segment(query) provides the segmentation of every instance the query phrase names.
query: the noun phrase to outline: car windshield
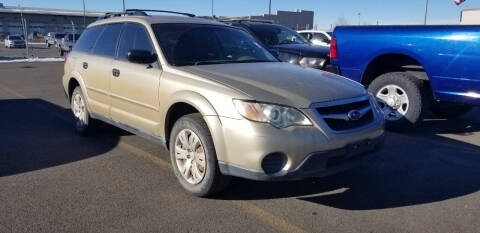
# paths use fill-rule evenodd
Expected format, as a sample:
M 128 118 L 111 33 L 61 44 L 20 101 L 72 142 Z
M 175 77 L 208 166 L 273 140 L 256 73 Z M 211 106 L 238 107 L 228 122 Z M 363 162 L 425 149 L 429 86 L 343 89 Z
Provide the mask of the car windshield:
M 10 36 L 9 39 L 12 40 L 22 40 L 21 37 L 17 36 Z
M 257 25 L 251 25 L 250 27 L 253 32 L 261 41 L 267 45 L 272 46 L 286 44 L 306 44 L 309 42 L 305 38 L 296 32 L 286 27 L 278 25 L 264 24 L 259 24 Z
M 65 37 L 65 34 L 55 34 L 55 38 L 61 38 Z
M 174 23 L 176 24 L 156 24 L 152 25 L 154 32 L 166 58 L 171 65 L 175 66 L 198 65 L 234 63 L 273 62 L 278 62 L 278 60 L 248 34 L 238 29 L 219 25 Z

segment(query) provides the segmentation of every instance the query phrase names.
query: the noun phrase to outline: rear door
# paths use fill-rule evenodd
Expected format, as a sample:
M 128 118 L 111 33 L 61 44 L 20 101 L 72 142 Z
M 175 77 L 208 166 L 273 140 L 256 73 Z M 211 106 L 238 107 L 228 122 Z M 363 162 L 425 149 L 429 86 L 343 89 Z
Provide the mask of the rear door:
M 82 57 L 83 59 L 79 63 L 81 67 L 80 70 L 84 70 L 85 75 L 83 75 L 88 95 L 90 110 L 106 117 L 110 117 L 110 108 L 111 104 L 110 87 L 111 71 L 118 39 L 122 29 L 123 24 L 118 23 L 116 24 L 111 24 L 99 26 L 97 30 L 100 30 L 101 32 L 96 41 L 94 46 L 91 50 L 89 55 Z
M 128 52 L 132 50 L 145 50 L 155 54 L 155 50 L 150 35 L 145 26 L 135 23 L 129 23 L 125 25 L 118 47 L 117 58 L 114 62 L 111 74 L 116 73 L 111 80 L 111 92 L 112 100 L 111 115 L 114 120 L 128 125 L 148 133 L 154 134 L 154 128 L 156 128 L 158 120 L 159 100 L 159 92 L 160 78 L 162 71 L 159 63 L 155 62 L 151 64 L 138 64 L 128 61 L 127 56 Z

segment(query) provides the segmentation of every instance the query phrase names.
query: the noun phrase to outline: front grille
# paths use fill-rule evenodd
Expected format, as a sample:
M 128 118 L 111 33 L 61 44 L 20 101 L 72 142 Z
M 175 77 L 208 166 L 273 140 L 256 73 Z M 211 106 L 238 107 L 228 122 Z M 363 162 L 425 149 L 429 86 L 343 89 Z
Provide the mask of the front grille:
M 361 100 L 349 103 L 330 106 L 321 107 L 315 108 L 325 122 L 332 130 L 337 131 L 342 131 L 355 129 L 369 124 L 374 121 L 374 116 L 372 108 L 369 99 Z M 355 110 L 362 114 L 358 118 L 353 118 L 349 113 Z

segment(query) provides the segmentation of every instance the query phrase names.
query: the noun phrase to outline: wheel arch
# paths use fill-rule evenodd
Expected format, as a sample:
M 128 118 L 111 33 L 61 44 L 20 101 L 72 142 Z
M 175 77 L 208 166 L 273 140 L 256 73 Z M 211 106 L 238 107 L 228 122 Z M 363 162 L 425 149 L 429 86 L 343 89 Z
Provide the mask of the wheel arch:
M 199 112 L 203 116 L 216 116 L 218 119 L 218 114 L 212 105 L 205 97 L 198 93 L 191 91 L 180 91 L 172 95 L 170 99 L 165 106 L 167 106 L 163 114 L 164 118 L 163 123 L 165 124 L 161 128 L 163 134 L 165 139 L 167 148 L 169 147 L 169 140 L 171 131 L 175 122 L 181 117 L 187 114 Z M 207 125 L 209 128 L 210 132 L 212 132 L 212 126 L 210 122 L 206 121 Z M 213 132 L 211 137 L 214 137 Z
M 413 55 L 404 53 L 394 52 L 387 52 L 378 55 L 370 60 L 367 64 L 362 74 L 361 79 L 361 83 L 366 86 L 367 86 L 377 77 L 383 74 L 391 72 L 407 72 L 416 78 L 420 80 L 427 81 L 429 80 L 427 72 L 425 68 L 420 61 L 420 60 Z
M 85 100 L 88 108 L 89 106 L 89 100 L 88 95 L 85 84 L 81 78 L 79 77 L 81 77 L 78 73 L 74 72 L 71 73 L 65 76 L 69 78 L 63 79 L 67 81 L 64 83 L 67 96 L 69 102 L 71 101 L 71 97 L 74 89 L 75 89 L 76 86 L 80 86 L 81 89 L 84 96 L 85 96 Z

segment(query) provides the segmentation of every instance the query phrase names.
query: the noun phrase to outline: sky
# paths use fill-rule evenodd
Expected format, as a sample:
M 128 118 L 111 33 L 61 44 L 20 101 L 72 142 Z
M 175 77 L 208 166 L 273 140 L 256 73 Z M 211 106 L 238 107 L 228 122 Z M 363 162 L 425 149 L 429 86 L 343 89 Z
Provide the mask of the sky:
M 294 11 L 298 9 L 311 10 L 315 12 L 314 24 L 320 29 L 328 29 L 336 23 L 338 19 L 343 17 L 349 24 L 378 24 L 403 24 L 419 24 L 423 23 L 425 7 L 425 0 L 309 0 L 272 0 L 272 13 L 281 10 Z M 126 8 L 160 9 L 187 12 L 199 15 L 211 15 L 212 0 L 125 0 Z M 461 8 L 480 8 L 480 0 L 467 0 L 459 6 L 455 5 L 453 0 L 429 0 L 428 17 L 427 24 L 454 24 L 459 22 Z M 240 16 L 268 14 L 268 0 L 214 0 L 214 14 L 218 16 Z M 83 10 L 82 0 L 1 0 L 6 6 L 21 6 L 47 8 L 74 9 Z M 99 11 L 122 11 L 122 0 L 85 0 L 86 10 Z

